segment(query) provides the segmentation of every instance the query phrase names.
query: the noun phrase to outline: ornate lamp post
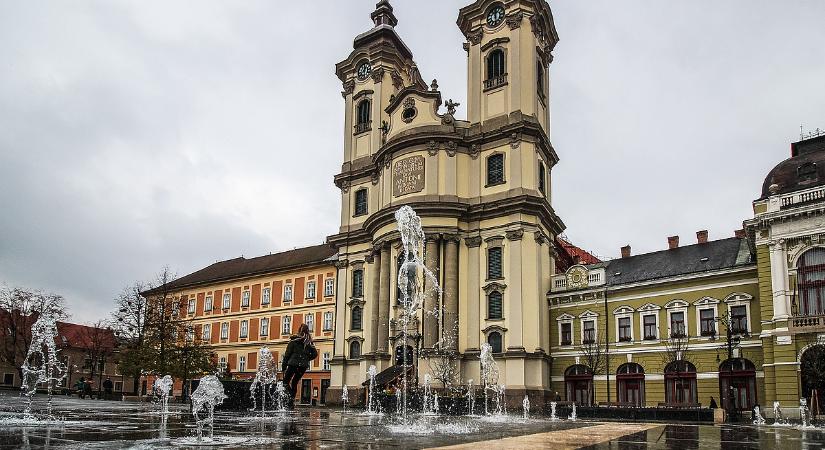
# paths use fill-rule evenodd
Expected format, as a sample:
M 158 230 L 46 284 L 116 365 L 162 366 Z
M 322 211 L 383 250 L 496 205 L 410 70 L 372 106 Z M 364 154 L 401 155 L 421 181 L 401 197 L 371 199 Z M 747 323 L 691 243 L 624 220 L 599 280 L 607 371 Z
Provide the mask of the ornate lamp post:
M 726 342 L 724 346 L 718 347 L 726 350 L 727 354 L 728 372 L 728 383 L 727 392 L 721 393 L 727 398 L 723 399 L 725 412 L 732 418 L 738 418 L 739 411 L 736 407 L 736 398 L 735 389 L 732 383 L 733 377 L 733 367 L 734 349 L 740 348 L 742 335 L 747 336 L 747 330 L 743 334 L 737 326 L 735 329 L 733 321 L 729 313 L 726 312 L 720 316 L 714 317 L 714 321 L 720 324 L 724 329 L 726 338 Z M 717 362 L 719 362 L 718 348 L 717 350 Z

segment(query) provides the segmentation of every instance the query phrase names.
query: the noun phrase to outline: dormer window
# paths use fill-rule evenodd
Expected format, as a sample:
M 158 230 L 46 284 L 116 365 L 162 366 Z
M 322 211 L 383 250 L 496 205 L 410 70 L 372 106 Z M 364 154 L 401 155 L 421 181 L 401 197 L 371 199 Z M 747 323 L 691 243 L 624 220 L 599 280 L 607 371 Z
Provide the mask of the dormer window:
M 815 163 L 809 163 L 802 164 L 797 170 L 799 182 L 816 181 L 818 177 L 817 174 L 817 167 Z
M 371 107 L 371 103 L 369 99 L 364 99 L 358 103 L 356 110 L 356 119 L 355 132 L 356 134 L 368 131 L 371 129 L 370 111 Z

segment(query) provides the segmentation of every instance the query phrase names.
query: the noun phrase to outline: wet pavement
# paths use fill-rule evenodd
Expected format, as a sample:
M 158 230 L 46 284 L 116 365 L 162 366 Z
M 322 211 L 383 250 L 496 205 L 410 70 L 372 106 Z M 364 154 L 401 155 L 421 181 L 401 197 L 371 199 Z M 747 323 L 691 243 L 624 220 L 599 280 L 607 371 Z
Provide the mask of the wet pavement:
M 309 449 L 430 448 L 475 443 L 472 447 L 496 448 L 681 449 L 825 449 L 825 429 L 800 430 L 796 428 L 670 424 L 622 424 L 618 423 L 553 421 L 542 418 L 524 419 L 515 415 L 504 418 L 429 417 L 413 416 L 410 425 L 400 425 L 391 416 L 367 416 L 358 411 L 345 411 L 320 409 L 303 409 L 289 413 L 272 413 L 265 421 L 250 413 L 216 412 L 215 443 L 202 442 L 201 448 L 238 448 Z M 13 418 L 22 416 L 23 400 L 10 392 L 0 395 L 0 448 L 152 449 L 196 448 L 194 420 L 186 407 L 171 405 L 171 414 L 164 419 L 154 405 L 59 397 L 55 399 L 55 413 L 62 418 L 63 423 L 27 425 L 15 424 Z M 45 397 L 37 397 L 34 410 L 45 409 Z

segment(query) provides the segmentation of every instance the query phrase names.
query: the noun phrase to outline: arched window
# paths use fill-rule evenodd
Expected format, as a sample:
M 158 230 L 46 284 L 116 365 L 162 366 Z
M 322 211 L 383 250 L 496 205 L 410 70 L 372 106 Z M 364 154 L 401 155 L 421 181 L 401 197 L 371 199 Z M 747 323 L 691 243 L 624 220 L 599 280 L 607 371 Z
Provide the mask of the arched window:
M 755 365 L 749 360 L 742 358 L 733 358 L 725 361 L 719 366 L 720 390 L 720 398 L 722 401 L 722 408 L 727 409 L 732 407 L 742 411 L 750 410 L 757 404 L 756 377 Z
M 796 307 L 798 315 L 818 315 L 825 314 L 825 248 L 814 248 L 805 252 L 799 259 L 797 265 L 797 277 L 798 283 L 799 301 Z
M 808 405 L 816 404 L 819 405 L 825 405 L 825 377 L 821 374 L 825 374 L 825 345 L 815 345 L 808 348 L 802 353 L 800 369 L 801 377 L 802 397 L 808 399 Z
M 349 349 L 349 355 L 350 359 L 357 359 L 361 357 L 361 345 L 360 341 L 356 340 L 352 340 L 354 341 L 350 342 Z
M 371 104 L 370 100 L 364 99 L 358 103 L 356 110 L 356 119 L 355 132 L 359 133 L 370 130 L 371 128 L 370 112 Z
M 357 269 L 353 271 L 352 286 L 352 296 L 359 298 L 363 297 L 363 269 Z
M 506 74 L 505 63 L 505 55 L 503 49 L 495 49 L 488 54 L 487 61 L 487 80 L 493 80 Z
M 362 308 L 359 306 L 353 306 L 351 314 L 351 330 L 362 330 Z
M 504 183 L 504 155 L 499 153 L 492 155 L 487 158 L 487 186 L 490 186 Z
M 492 291 L 488 296 L 488 319 L 502 319 L 502 294 L 497 291 Z
M 692 363 L 682 360 L 670 362 L 665 368 L 665 400 L 667 404 L 672 405 L 690 406 L 698 404 L 697 395 L 696 368 Z
M 500 353 L 503 351 L 502 338 L 501 334 L 497 330 L 488 334 L 487 341 L 491 347 L 493 353 Z
M 593 399 L 593 374 L 591 369 L 585 365 L 577 364 L 567 368 L 564 373 L 566 392 L 566 400 L 574 402 L 581 406 L 591 406 Z
M 644 397 L 644 380 L 645 376 L 643 367 L 636 363 L 626 363 L 618 367 L 616 378 L 617 380 L 617 394 L 618 402 L 626 406 L 632 406 L 639 407 L 643 406 L 645 402 Z

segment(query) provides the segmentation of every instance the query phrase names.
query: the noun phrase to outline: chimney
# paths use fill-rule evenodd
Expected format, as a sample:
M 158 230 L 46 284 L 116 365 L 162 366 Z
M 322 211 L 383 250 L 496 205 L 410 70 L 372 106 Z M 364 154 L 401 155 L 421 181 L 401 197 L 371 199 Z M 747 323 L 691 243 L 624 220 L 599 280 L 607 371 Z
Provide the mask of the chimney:
M 668 237 L 669 250 L 670 249 L 675 249 L 679 247 L 679 236 L 670 236 L 672 237 Z
M 626 245 L 626 246 L 621 247 L 621 257 L 624 258 L 629 258 L 631 255 L 631 247 L 630 245 Z
M 735 230 L 734 234 L 736 238 L 742 239 L 746 238 L 746 233 L 744 229 L 738 229 L 740 230 Z
M 708 242 L 708 231 L 706 230 L 701 230 L 696 233 L 697 239 L 697 243 L 700 244 L 704 244 Z

